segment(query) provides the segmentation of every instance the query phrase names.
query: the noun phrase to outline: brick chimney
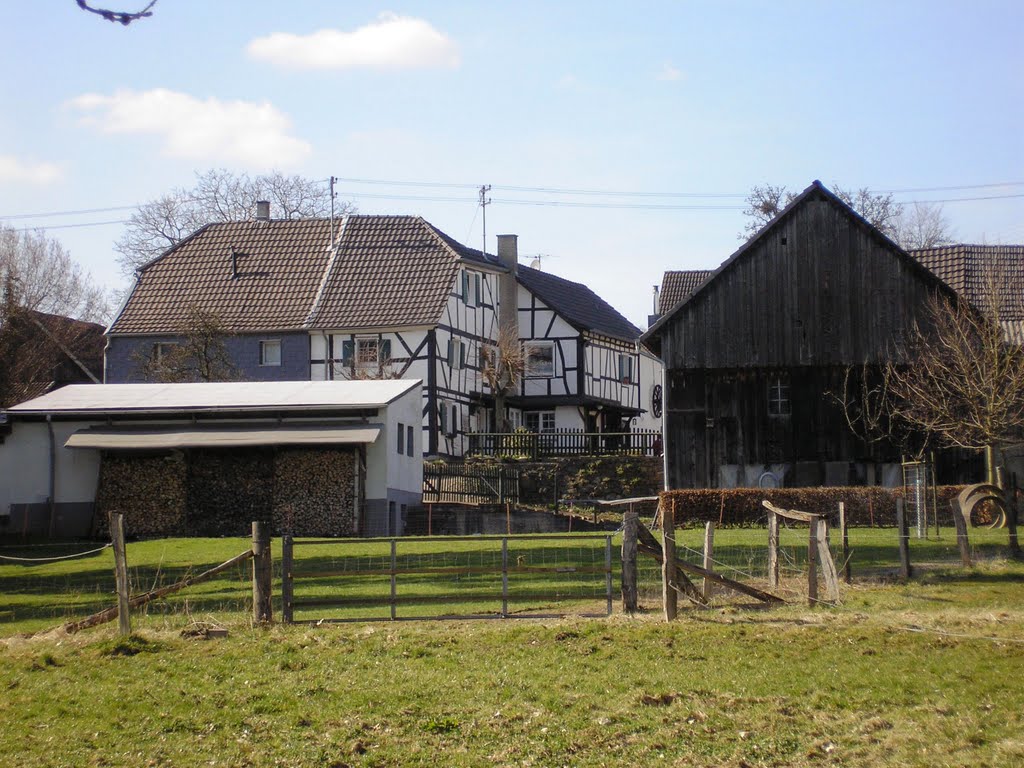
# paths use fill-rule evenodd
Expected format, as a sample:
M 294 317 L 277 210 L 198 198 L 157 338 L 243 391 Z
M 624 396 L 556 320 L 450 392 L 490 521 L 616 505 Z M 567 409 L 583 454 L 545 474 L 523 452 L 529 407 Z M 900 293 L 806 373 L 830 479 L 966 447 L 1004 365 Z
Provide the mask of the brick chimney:
M 499 261 L 509 272 L 499 277 L 499 300 L 498 319 L 499 327 L 512 326 L 518 334 L 518 315 L 517 306 L 518 286 L 517 282 L 518 254 L 517 235 L 511 234 L 497 235 L 497 253 Z

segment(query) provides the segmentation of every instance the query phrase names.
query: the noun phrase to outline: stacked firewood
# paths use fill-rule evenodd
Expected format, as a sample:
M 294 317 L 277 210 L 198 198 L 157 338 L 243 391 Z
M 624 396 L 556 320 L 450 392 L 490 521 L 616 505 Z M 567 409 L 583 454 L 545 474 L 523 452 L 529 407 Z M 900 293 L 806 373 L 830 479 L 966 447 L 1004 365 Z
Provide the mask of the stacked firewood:
M 204 536 L 243 536 L 250 533 L 252 521 L 269 522 L 274 480 L 274 452 L 268 448 L 190 450 L 188 458 L 189 471 L 188 534 Z
M 124 514 L 126 535 L 133 536 L 165 535 L 171 533 L 179 535 L 185 532 L 187 500 L 187 476 L 185 458 L 179 454 L 167 455 L 127 455 L 105 452 L 102 456 L 96 502 L 94 528 L 97 536 L 106 537 L 108 533 L 108 513 L 113 512 Z
M 354 505 L 355 450 L 333 449 L 281 449 L 276 456 L 273 495 L 273 527 L 276 532 L 293 534 L 299 536 L 329 536 L 350 535 L 355 532 Z

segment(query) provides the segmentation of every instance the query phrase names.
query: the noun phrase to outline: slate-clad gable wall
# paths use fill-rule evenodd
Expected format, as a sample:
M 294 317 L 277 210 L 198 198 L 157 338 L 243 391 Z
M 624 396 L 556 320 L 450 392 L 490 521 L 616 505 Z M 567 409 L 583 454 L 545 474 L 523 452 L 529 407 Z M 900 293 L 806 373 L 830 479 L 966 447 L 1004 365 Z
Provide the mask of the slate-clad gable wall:
M 296 381 L 309 380 L 310 374 L 308 333 L 269 333 L 225 337 L 224 344 L 229 357 L 237 368 L 239 381 Z M 142 376 L 141 362 L 152 354 L 154 344 L 180 342 L 180 337 L 164 335 L 148 337 L 109 337 L 105 363 L 105 383 L 140 383 L 147 380 Z M 281 340 L 281 366 L 260 366 L 260 340 Z

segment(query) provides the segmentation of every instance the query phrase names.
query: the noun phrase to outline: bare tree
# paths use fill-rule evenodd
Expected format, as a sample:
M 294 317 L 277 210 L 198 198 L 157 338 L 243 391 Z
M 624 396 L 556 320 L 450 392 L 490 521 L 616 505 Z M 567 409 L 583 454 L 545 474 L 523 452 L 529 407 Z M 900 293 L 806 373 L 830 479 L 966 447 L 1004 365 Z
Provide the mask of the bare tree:
M 852 208 L 867 221 L 905 249 L 922 248 L 950 242 L 951 237 L 949 224 L 940 205 L 925 203 L 914 203 L 912 208 L 902 205 L 894 200 L 891 193 L 875 193 L 866 188 L 851 190 L 833 184 L 832 190 L 836 196 Z M 739 235 L 739 239 L 748 239 L 757 233 L 798 196 L 784 187 L 765 184 L 754 187 L 746 199 L 747 207 L 743 213 L 749 219 Z
M 932 248 L 953 243 L 952 231 L 940 204 L 915 202 L 903 206 L 896 223 L 896 235 L 893 239 L 907 250 Z
M 498 432 L 510 432 L 510 426 L 506 413 L 506 400 L 509 392 L 515 388 L 523 376 L 526 365 L 526 357 L 524 349 L 520 341 L 517 328 L 511 325 L 504 325 L 500 327 L 495 344 L 482 346 L 480 354 L 481 360 L 481 376 L 494 395 L 496 427 Z
M 163 196 L 141 206 L 129 219 L 124 233 L 114 246 L 124 273 L 129 276 L 137 269 L 206 224 L 250 219 L 255 216 L 257 200 L 269 200 L 274 218 L 287 219 L 327 216 L 331 209 L 331 191 L 326 183 L 297 176 L 286 176 L 278 172 L 252 177 L 246 174 L 235 174 L 223 169 L 214 169 L 197 175 L 195 186 L 190 189 L 178 188 Z M 336 204 L 335 214 L 340 215 L 354 211 L 354 206 L 348 203 Z
M 110 309 L 107 295 L 71 257 L 60 242 L 47 236 L 44 231 L 17 231 L 10 227 L 0 226 L 0 278 L 8 288 L 8 299 L 17 309 L 61 315 L 88 321 L 103 322 L 108 319 Z
M 152 0 L 139 11 L 121 11 L 99 8 L 92 6 L 85 0 L 76 0 L 78 7 L 84 11 L 98 15 L 104 19 L 112 22 L 119 23 L 126 26 L 143 18 L 147 18 L 152 16 L 152 9 L 156 4 L 157 0 Z
M 227 349 L 227 339 L 233 335 L 216 313 L 191 305 L 187 321 L 179 330 L 176 341 L 155 344 L 151 350 L 138 353 L 136 360 L 140 373 L 147 381 L 166 382 L 202 382 L 232 381 L 239 379 L 239 373 Z

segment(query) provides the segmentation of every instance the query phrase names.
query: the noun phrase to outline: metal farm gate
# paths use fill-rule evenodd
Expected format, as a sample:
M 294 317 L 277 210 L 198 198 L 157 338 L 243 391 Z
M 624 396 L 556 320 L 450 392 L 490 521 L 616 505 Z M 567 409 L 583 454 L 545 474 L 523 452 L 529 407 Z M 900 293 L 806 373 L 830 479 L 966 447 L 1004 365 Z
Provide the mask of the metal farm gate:
M 282 545 L 282 616 L 285 623 L 468 618 L 547 618 L 569 614 L 584 616 L 610 616 L 613 602 L 611 535 L 532 535 L 524 536 L 498 536 L 297 540 L 285 535 Z

